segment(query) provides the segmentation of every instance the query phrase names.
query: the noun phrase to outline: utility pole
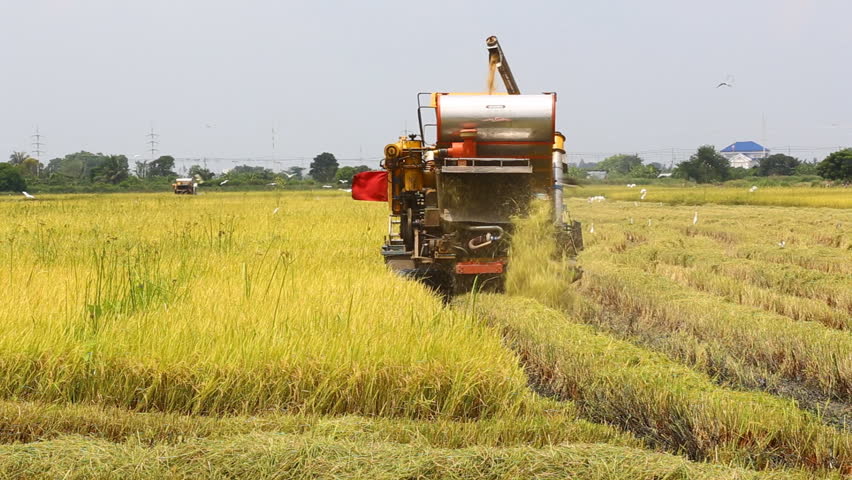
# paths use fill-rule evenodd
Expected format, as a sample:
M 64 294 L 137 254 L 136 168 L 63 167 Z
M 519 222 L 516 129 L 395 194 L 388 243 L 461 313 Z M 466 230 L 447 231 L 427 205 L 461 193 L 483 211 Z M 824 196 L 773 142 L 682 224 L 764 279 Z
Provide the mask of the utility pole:
M 153 125 L 151 125 L 150 133 L 145 136 L 149 139 L 145 142 L 149 145 L 149 149 L 151 156 L 151 161 L 155 160 L 155 156 L 158 151 L 157 147 L 160 142 L 156 139 L 160 136 L 154 132 Z

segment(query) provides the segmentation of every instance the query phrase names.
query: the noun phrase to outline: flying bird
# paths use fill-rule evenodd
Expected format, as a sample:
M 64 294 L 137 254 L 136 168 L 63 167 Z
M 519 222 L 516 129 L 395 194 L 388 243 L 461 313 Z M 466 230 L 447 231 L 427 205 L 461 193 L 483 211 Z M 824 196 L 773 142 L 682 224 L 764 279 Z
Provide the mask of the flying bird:
M 224 184 L 228 183 L 229 179 L 226 179 L 219 183 L 220 186 L 226 185 Z
M 344 184 L 348 183 L 348 180 L 344 180 L 342 179 L 338 181 L 340 182 L 338 183 Z
M 284 175 L 289 179 L 290 179 L 297 175 L 296 173 L 289 173 L 283 172 Z
M 22 191 L 22 193 L 26 199 L 31 200 L 33 200 L 37 198 L 25 191 Z
M 268 183 L 267 186 L 277 186 L 277 183 L 275 182 L 270 182 L 272 183 Z
M 732 75 L 727 75 L 726 80 L 722 82 L 719 83 L 716 87 L 717 89 L 724 86 L 729 87 L 733 87 L 734 81 L 734 76 Z

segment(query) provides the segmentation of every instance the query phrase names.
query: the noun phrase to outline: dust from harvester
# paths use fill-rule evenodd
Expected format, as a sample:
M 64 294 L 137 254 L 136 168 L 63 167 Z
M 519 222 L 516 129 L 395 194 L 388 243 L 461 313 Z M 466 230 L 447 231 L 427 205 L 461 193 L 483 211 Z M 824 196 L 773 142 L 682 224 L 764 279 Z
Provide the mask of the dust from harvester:
M 573 305 L 574 294 L 570 286 L 574 278 L 574 271 L 570 260 L 558 252 L 554 238 L 555 232 L 552 217 L 552 207 L 548 201 L 537 200 L 532 203 L 529 217 L 517 217 L 513 219 L 514 229 L 510 252 L 510 263 L 506 278 L 506 294 L 517 295 L 536 299 L 548 305 L 567 307 Z

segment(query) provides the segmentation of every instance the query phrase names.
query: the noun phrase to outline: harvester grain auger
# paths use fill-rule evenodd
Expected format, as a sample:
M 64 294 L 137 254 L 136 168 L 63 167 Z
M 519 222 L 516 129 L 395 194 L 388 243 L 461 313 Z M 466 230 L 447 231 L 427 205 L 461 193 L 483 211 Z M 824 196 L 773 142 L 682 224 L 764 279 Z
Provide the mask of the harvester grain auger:
M 492 36 L 486 40 L 491 70 L 489 90 L 493 90 L 493 73 L 498 71 L 509 93 L 420 93 L 417 98 L 420 133 L 401 137 L 384 148 L 383 171 L 357 174 L 353 182 L 353 198 L 364 200 L 386 200 L 389 204 L 388 236 L 380 252 L 391 269 L 417 278 L 445 294 L 467 292 L 476 284 L 488 289 L 502 290 L 503 278 L 509 266 L 509 249 L 513 226 L 511 217 L 527 215 L 535 198 L 550 199 L 553 212 L 553 241 L 557 242 L 559 255 L 573 258 L 582 247 L 582 235 L 579 222 L 565 223 L 562 185 L 565 137 L 555 129 L 556 93 L 521 94 L 497 39 Z M 425 141 L 427 129 L 434 129 L 434 142 Z M 435 123 L 425 123 L 433 113 Z M 579 278 L 579 268 L 572 277 Z

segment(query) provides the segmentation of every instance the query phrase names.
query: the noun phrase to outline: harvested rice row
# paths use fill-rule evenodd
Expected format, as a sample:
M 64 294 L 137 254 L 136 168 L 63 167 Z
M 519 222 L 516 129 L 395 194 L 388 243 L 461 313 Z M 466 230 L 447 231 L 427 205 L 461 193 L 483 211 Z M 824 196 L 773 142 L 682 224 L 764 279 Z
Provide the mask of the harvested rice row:
M 794 322 L 785 317 L 722 301 L 715 296 L 683 289 L 678 283 L 635 268 L 620 266 L 596 259 L 586 261 L 588 271 L 582 282 L 582 292 L 594 298 L 603 305 L 615 309 L 631 322 L 630 331 L 659 337 L 660 342 L 673 341 L 700 352 L 705 344 L 712 345 L 711 349 L 748 364 L 771 370 L 786 378 L 803 382 L 818 391 L 843 401 L 852 396 L 852 350 L 852 336 L 849 332 L 837 331 L 812 322 Z
M 670 279 L 682 285 L 704 292 L 719 296 L 728 301 L 759 308 L 785 316 L 797 321 L 815 321 L 835 329 L 846 330 L 852 329 L 852 315 L 831 307 L 822 301 L 781 293 L 774 290 L 744 283 L 741 278 L 715 273 L 722 270 L 722 265 L 702 262 L 693 268 L 667 263 L 663 258 L 675 256 L 680 252 L 685 255 L 690 251 L 686 249 L 661 251 L 659 247 L 643 246 L 620 255 L 612 255 L 607 259 L 614 263 L 635 266 Z
M 0 446 L 0 470 L 3 478 L 136 479 L 229 479 L 240 478 L 263 479 L 279 478 L 312 480 L 350 478 L 360 478 L 376 480 L 429 479 L 475 479 L 566 478 L 581 480 L 651 480 L 685 478 L 698 480 L 797 479 L 814 478 L 803 471 L 756 472 L 723 466 L 690 462 L 681 457 L 625 447 L 594 444 L 577 444 L 538 449 L 529 447 L 444 449 L 379 442 L 363 442 L 340 440 L 315 435 L 251 434 L 227 438 L 192 441 L 179 445 L 145 445 L 136 441 L 114 443 L 77 436 L 67 436 L 36 444 Z
M 25 443 L 49 440 L 64 435 L 79 435 L 116 442 L 134 440 L 147 444 L 182 443 L 197 438 L 218 438 L 241 434 L 268 432 L 283 434 L 311 434 L 341 440 L 403 443 L 445 448 L 480 446 L 498 447 L 523 445 L 537 447 L 570 443 L 603 443 L 641 448 L 644 443 L 630 434 L 609 426 L 589 422 L 579 418 L 576 408 L 570 403 L 539 399 L 534 410 L 525 415 L 499 417 L 474 421 L 422 421 L 376 417 L 299 415 L 272 413 L 254 416 L 229 416 L 221 417 L 180 415 L 169 413 L 137 413 L 120 408 L 85 405 L 59 405 L 30 402 L 0 401 L 0 444 Z
M 476 300 L 476 309 L 489 323 L 503 329 L 505 340 L 519 355 L 534 383 L 561 398 L 573 400 L 588 419 L 618 425 L 670 451 L 686 453 L 690 458 L 736 464 L 755 468 L 802 467 L 852 473 L 852 436 L 824 425 L 814 416 L 797 408 L 794 403 L 767 394 L 734 391 L 715 386 L 709 378 L 661 355 L 600 333 L 532 300 L 515 297 L 481 295 Z
M 789 264 L 776 264 L 747 259 L 729 258 L 719 251 L 707 247 L 706 242 L 698 242 L 693 239 L 685 241 L 683 245 L 673 245 L 669 242 L 652 240 L 648 244 L 639 246 L 620 256 L 618 262 L 646 268 L 661 263 L 668 265 L 693 268 L 701 271 L 720 275 L 727 278 L 737 286 L 739 290 L 746 292 L 756 289 L 764 289 L 763 296 L 776 298 L 783 302 L 796 302 L 786 297 L 795 296 L 804 302 L 799 305 L 811 304 L 805 307 L 817 311 L 822 309 L 815 302 L 821 303 L 839 313 L 823 314 L 827 318 L 844 318 L 848 324 L 852 315 L 852 289 L 847 287 L 852 280 L 850 275 L 824 273 Z M 591 252 L 588 256 L 597 256 Z

